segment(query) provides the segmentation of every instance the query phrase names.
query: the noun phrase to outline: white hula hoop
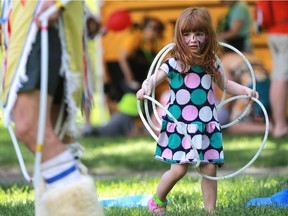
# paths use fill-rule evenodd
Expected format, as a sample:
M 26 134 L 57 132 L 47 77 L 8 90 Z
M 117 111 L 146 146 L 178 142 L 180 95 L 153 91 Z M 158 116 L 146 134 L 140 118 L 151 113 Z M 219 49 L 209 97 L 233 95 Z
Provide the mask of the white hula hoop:
M 230 49 L 237 53 L 244 61 L 248 67 L 249 68 L 252 84 L 252 89 L 255 93 L 256 89 L 256 81 L 255 74 L 253 68 L 248 60 L 245 56 L 244 54 L 234 47 L 226 43 L 220 42 L 220 45 Z M 222 125 L 221 128 L 223 128 L 223 129 L 231 126 L 239 122 L 239 120 L 240 120 L 245 117 L 248 112 L 249 112 L 251 108 L 251 104 L 249 103 L 243 112 L 237 118 L 233 120 L 229 123 Z M 222 97 L 221 101 L 217 106 L 217 107 L 221 107 L 225 104 L 227 104 L 223 102 L 225 101 L 223 97 Z M 226 88 L 225 90 L 224 88 L 223 93 L 225 92 L 225 96 L 226 94 Z
M 202 177 L 213 180 L 221 180 L 233 177 L 241 173 L 253 163 L 258 157 L 264 148 L 266 143 L 269 131 L 269 120 L 266 109 L 260 101 L 252 96 L 251 100 L 257 103 L 261 108 L 265 118 L 265 123 L 266 127 L 262 143 L 253 158 L 244 166 L 240 169 L 233 173 L 223 176 L 219 176 L 215 177 L 206 175 L 200 171 L 199 167 L 200 163 L 199 155 L 197 150 L 193 144 L 191 139 L 184 129 L 182 129 L 183 133 L 188 139 L 193 149 L 195 156 L 196 162 L 193 166 Z M 166 108 L 155 99 L 155 79 L 154 82 L 154 87 L 152 93 L 152 97 L 144 95 L 144 110 L 146 115 L 147 121 L 142 112 L 140 99 L 137 102 L 137 107 L 139 115 L 144 125 L 156 142 L 159 140 L 157 136 L 152 129 L 160 131 L 160 128 L 155 126 L 151 119 L 148 109 L 148 101 L 149 99 L 152 103 L 154 115 L 155 115 L 157 120 L 161 125 L 161 121 L 156 110 L 156 105 L 160 107 L 174 122 L 180 129 L 182 126 Z M 154 59 L 149 70 L 147 77 L 148 83 L 154 68 L 155 78 L 157 77 L 157 72 L 159 68 L 161 63 L 166 55 L 173 49 L 175 43 L 171 43 L 162 48 L 162 49 L 157 55 Z M 220 46 L 221 45 L 228 48 L 240 55 L 247 65 L 250 71 L 251 78 L 252 82 L 252 90 L 256 92 L 256 81 L 254 71 L 250 63 L 244 55 L 238 50 L 234 47 L 228 44 L 220 42 Z M 226 93 L 226 89 L 224 89 L 221 101 L 217 106 L 217 110 L 221 108 L 225 104 L 237 99 L 248 99 L 248 96 L 242 95 L 235 96 L 225 100 Z M 237 118 L 229 123 L 221 126 L 221 128 L 226 128 L 231 126 L 239 122 L 248 113 L 251 108 L 250 102 L 241 115 Z M 226 81 L 226 77 L 224 73 L 224 78 Z M 221 63 L 220 67 L 223 67 Z M 216 56 L 217 60 L 219 58 Z M 157 63 L 155 68 L 156 61 Z
M 196 148 L 193 144 L 191 138 L 187 133 L 187 132 L 183 127 L 175 118 L 163 105 L 153 98 L 149 96 L 145 95 L 144 98 L 147 100 L 149 100 L 156 104 L 171 118 L 181 131 L 190 143 L 192 147 L 194 154 L 195 159 L 195 164 L 191 163 L 193 167 L 198 167 L 200 164 L 200 160 L 198 152 Z M 139 115 L 145 126 L 147 125 L 148 127 L 147 129 L 155 140 L 157 143 L 158 139 L 158 138 L 151 128 L 148 125 L 149 125 L 144 117 L 142 112 L 141 109 L 138 109 L 139 112 Z M 140 101 L 138 99 L 138 108 L 139 108 Z
M 267 112 L 263 104 L 257 99 L 253 97 L 250 99 L 252 100 L 258 104 L 261 108 L 265 118 L 265 131 L 263 139 L 261 144 L 258 150 L 252 159 L 244 166 L 240 169 L 233 173 L 225 175 L 226 176 L 220 176 L 214 177 L 206 175 L 200 172 L 199 168 L 197 168 L 198 173 L 203 177 L 204 177 L 211 180 L 221 180 L 230 178 L 235 176 L 239 174 L 252 165 L 252 164 L 258 157 L 261 153 L 264 148 L 268 137 L 269 131 L 269 120 Z M 248 99 L 249 97 L 245 95 L 239 95 L 230 98 L 225 101 L 224 104 L 237 99 L 241 99 L 245 98 Z M 239 121 L 242 119 L 236 119 Z

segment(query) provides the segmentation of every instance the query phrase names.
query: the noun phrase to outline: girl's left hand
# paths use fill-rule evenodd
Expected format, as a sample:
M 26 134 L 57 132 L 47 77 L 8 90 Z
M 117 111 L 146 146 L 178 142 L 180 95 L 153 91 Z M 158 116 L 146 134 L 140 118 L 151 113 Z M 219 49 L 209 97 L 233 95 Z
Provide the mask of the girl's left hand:
M 253 90 L 247 87 L 245 89 L 246 95 L 250 98 L 254 97 L 254 98 L 258 99 L 259 97 L 259 93 L 257 91 L 253 91 Z

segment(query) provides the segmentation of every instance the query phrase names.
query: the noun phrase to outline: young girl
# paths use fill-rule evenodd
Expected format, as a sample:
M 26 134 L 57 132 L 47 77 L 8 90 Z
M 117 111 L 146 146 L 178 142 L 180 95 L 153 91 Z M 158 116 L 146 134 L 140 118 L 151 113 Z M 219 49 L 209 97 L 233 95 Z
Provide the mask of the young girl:
M 223 90 L 225 85 L 228 94 L 237 95 L 245 95 L 258 98 L 258 93 L 249 88 L 228 80 L 224 83 L 223 71 L 220 67 L 215 55 L 219 45 L 216 39 L 216 34 L 211 22 L 211 18 L 207 10 L 202 8 L 189 8 L 184 10 L 176 22 L 175 33 L 175 46 L 172 51 L 172 56 L 165 61 L 161 66 L 157 74 L 156 81 L 156 86 L 167 78 L 169 79 L 170 93 L 170 98 L 166 107 L 182 126 L 191 137 L 192 142 L 197 149 L 201 160 L 200 170 L 207 175 L 212 176 L 216 176 L 216 166 L 222 165 L 224 161 L 224 157 L 222 145 L 222 136 L 216 109 L 214 102 L 214 93 L 212 87 L 212 80 Z M 179 180 L 184 177 L 188 169 L 190 163 L 195 163 L 192 146 L 175 123 L 165 114 L 162 119 L 162 124 L 154 158 L 171 164 L 170 169 L 163 174 L 155 194 L 148 202 L 148 207 L 151 212 L 161 215 L 166 211 L 167 199 L 168 194 Z M 210 213 L 214 211 L 216 203 L 217 191 L 217 181 L 202 178 L 202 189 L 204 204 L 204 208 Z M 155 77 L 155 73 L 148 82 L 144 81 L 141 88 L 137 93 L 137 99 L 143 99 L 145 95 L 150 95 L 152 90 Z

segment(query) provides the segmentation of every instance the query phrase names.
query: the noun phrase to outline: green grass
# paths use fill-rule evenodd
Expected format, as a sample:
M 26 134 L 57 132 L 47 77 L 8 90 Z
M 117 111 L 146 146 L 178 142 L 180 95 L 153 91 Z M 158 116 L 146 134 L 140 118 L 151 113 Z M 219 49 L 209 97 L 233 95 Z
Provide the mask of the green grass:
M 118 138 L 83 138 L 79 140 L 86 150 L 82 160 L 88 167 L 97 180 L 96 182 L 100 198 L 115 197 L 138 194 L 145 194 L 150 195 L 154 193 L 162 173 L 168 168 L 168 164 L 162 163 L 153 159 L 155 144 L 151 137 L 133 138 Z M 218 194 L 217 215 L 288 215 L 288 209 L 272 208 L 246 208 L 245 203 L 250 199 L 254 197 L 263 197 L 270 196 L 286 187 L 288 184 L 280 184 L 287 180 L 287 176 L 280 173 L 274 174 L 267 171 L 267 174 L 259 176 L 255 175 L 242 175 L 225 180 L 219 181 Z M 180 181 L 170 193 L 168 199 L 170 200 L 169 209 L 169 215 L 205 215 L 202 208 L 202 196 L 200 186 L 201 179 L 192 168 L 188 175 Z M 34 215 L 33 193 L 34 191 L 31 185 L 23 183 L 22 177 L 17 182 L 4 182 L 0 183 L 0 216 L 20 215 L 27 216 Z M 225 162 L 225 166 L 219 170 L 227 170 L 228 173 L 233 172 L 247 164 L 255 154 L 261 144 L 263 136 L 235 136 L 224 134 Z M 270 168 L 272 172 L 277 167 L 287 168 L 288 160 L 287 154 L 288 150 L 287 142 L 284 138 L 279 140 L 269 138 L 264 150 L 256 161 L 252 166 L 254 168 Z M 7 130 L 0 127 L 0 169 L 14 169 L 19 167 L 13 146 Z M 148 211 L 144 208 L 105 208 L 105 214 L 113 216 L 116 215 L 149 215 Z M 20 144 L 24 159 L 29 170 L 32 169 L 34 160 L 32 154 L 24 147 Z

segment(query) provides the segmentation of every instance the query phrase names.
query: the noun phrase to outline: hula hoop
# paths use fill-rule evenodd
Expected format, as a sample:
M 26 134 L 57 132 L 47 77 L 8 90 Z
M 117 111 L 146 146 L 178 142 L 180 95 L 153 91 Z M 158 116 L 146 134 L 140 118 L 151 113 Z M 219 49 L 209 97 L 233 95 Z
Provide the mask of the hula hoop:
M 196 169 L 201 176 L 211 180 L 221 180 L 230 178 L 235 176 L 239 174 L 252 165 L 252 164 L 258 157 L 261 153 L 264 148 L 268 137 L 269 131 L 269 120 L 267 112 L 263 104 L 257 99 L 253 97 L 250 99 L 252 100 L 258 104 L 260 106 L 265 117 L 265 131 L 263 139 L 261 144 L 258 150 L 252 159 L 244 166 L 240 169 L 233 173 L 225 175 L 226 176 L 220 176 L 214 177 L 203 174 L 199 169 L 200 168 L 196 168 Z M 248 99 L 249 97 L 245 95 L 238 95 L 225 100 L 224 104 L 225 104 L 232 101 L 237 99 L 241 99 L 245 98 Z M 242 119 L 236 119 L 239 121 Z
M 237 53 L 244 61 L 248 67 L 249 68 L 252 84 L 252 89 L 255 93 L 256 89 L 256 81 L 255 74 L 253 68 L 248 60 L 245 56 L 244 54 L 234 47 L 228 44 L 221 42 L 220 41 L 220 45 L 230 49 Z M 223 128 L 223 129 L 231 126 L 239 122 L 239 119 L 241 119 L 245 117 L 248 112 L 249 112 L 251 108 L 251 104 L 249 103 L 243 112 L 238 117 L 229 123 L 222 125 L 221 128 Z M 224 105 L 224 101 L 222 96 L 222 99 L 218 106 L 221 107 Z M 224 87 L 223 91 L 225 94 L 226 96 L 226 90 Z
M 174 122 L 179 128 L 183 127 L 180 124 L 166 108 L 155 99 L 155 85 L 158 69 L 165 56 L 173 49 L 175 43 L 171 43 L 163 47 L 160 51 L 156 56 L 153 61 L 150 68 L 146 79 L 148 82 L 148 84 L 154 68 L 155 78 L 154 83 L 152 91 L 152 97 L 144 95 L 144 110 L 146 115 L 147 121 L 142 112 L 140 100 L 137 101 L 137 107 L 139 115 L 144 125 L 156 142 L 158 141 L 158 137 L 150 127 L 160 132 L 160 128 L 155 126 L 151 119 L 148 109 L 148 100 L 152 101 L 153 111 L 158 123 L 162 124 L 161 121 L 156 110 L 156 105 L 160 107 Z M 199 155 L 197 150 L 193 144 L 191 139 L 183 128 L 181 130 L 185 136 L 189 141 L 193 149 L 196 161 L 196 165 L 192 165 L 202 177 L 213 180 L 220 180 L 230 178 L 235 176 L 241 173 L 253 163 L 258 157 L 264 148 L 266 143 L 269 131 L 269 121 L 266 109 L 260 101 L 256 98 L 252 97 L 251 100 L 257 103 L 261 108 L 265 118 L 265 123 L 266 127 L 262 143 L 253 158 L 244 166 L 240 169 L 233 173 L 224 176 L 220 176 L 216 177 L 206 175 L 200 171 L 199 167 L 200 163 Z M 251 77 L 252 83 L 252 90 L 255 91 L 256 89 L 256 81 L 254 71 L 250 63 L 244 55 L 238 50 L 234 47 L 228 44 L 220 42 L 220 45 L 224 46 L 232 50 L 242 57 L 249 69 Z M 225 100 L 226 93 L 226 89 L 224 85 L 223 93 L 221 101 L 217 106 L 217 110 L 221 108 L 225 104 L 237 99 L 250 98 L 245 95 L 241 95 L 235 96 Z M 221 128 L 226 128 L 231 126 L 239 122 L 249 112 L 251 108 L 250 102 L 241 115 L 231 122 L 221 126 Z M 223 67 L 221 61 L 220 63 L 220 67 Z M 225 72 L 224 74 L 224 80 L 226 80 Z M 216 56 L 217 60 L 220 59 Z M 157 63 L 155 68 L 156 61 Z
M 187 139 L 191 145 L 194 153 L 194 156 L 196 160 L 195 163 L 196 161 L 195 166 L 193 163 L 192 166 L 198 167 L 200 164 L 200 160 L 198 152 L 196 148 L 193 144 L 191 138 L 187 133 L 186 131 L 182 126 L 175 118 L 163 105 L 153 98 L 149 96 L 145 95 L 144 98 L 151 101 L 156 104 L 171 118 L 181 131 Z M 139 115 L 143 122 L 145 126 L 148 125 L 148 124 L 142 113 L 142 112 L 140 108 Z M 154 132 L 149 128 L 149 131 L 150 133 L 156 141 L 157 143 L 158 139 L 158 138 Z M 138 106 L 138 108 L 140 104 L 138 99 Z

